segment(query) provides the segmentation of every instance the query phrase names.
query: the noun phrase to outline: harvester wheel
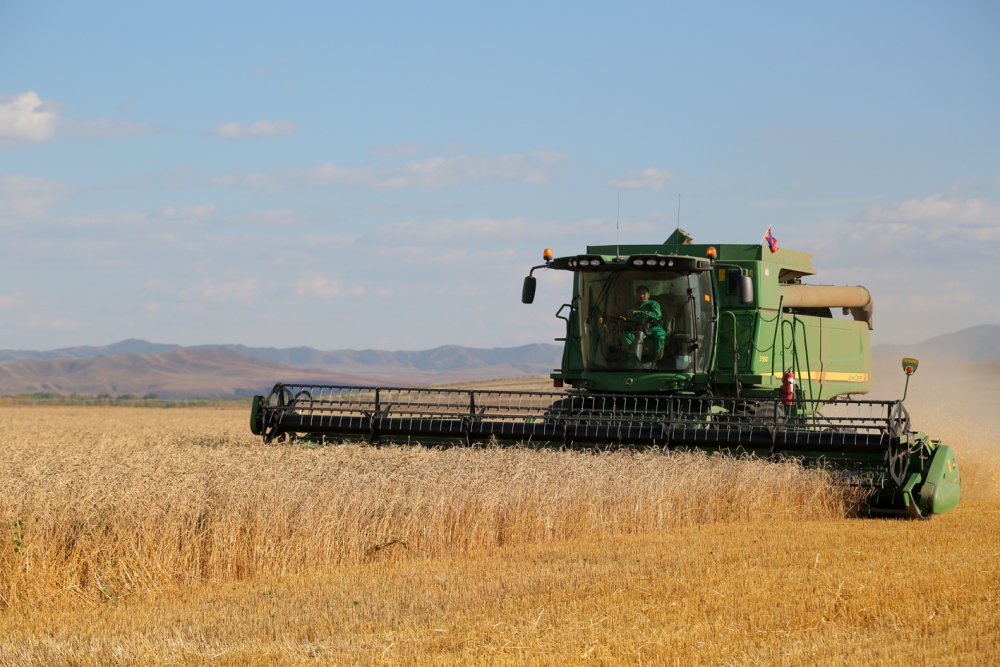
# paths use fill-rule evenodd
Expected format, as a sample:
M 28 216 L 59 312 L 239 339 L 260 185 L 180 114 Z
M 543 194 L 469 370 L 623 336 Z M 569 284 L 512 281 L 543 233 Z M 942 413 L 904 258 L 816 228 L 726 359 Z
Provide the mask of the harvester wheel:
M 264 444 L 279 443 L 289 443 L 294 442 L 297 438 L 297 434 L 293 432 L 287 432 L 281 429 L 275 421 L 265 426 L 262 436 Z
M 897 437 L 905 434 L 910 431 L 910 418 L 908 412 L 902 402 L 897 402 L 893 408 L 890 415 L 890 433 Z
M 893 480 L 898 486 L 902 487 L 906 480 L 906 475 L 909 468 L 910 460 L 910 451 L 908 447 L 904 445 L 890 447 L 886 454 L 888 469 Z
M 312 403 L 312 394 L 307 390 L 303 389 L 296 393 L 290 403 L 288 407 L 298 407 L 300 403 L 308 403 L 310 408 Z
M 292 405 L 294 402 L 294 397 L 290 389 L 285 386 L 278 385 L 274 387 L 267 398 L 267 405 L 271 407 L 284 407 Z
M 277 423 L 272 422 L 265 424 L 262 434 L 262 437 L 264 444 L 270 444 L 283 433 L 279 430 Z

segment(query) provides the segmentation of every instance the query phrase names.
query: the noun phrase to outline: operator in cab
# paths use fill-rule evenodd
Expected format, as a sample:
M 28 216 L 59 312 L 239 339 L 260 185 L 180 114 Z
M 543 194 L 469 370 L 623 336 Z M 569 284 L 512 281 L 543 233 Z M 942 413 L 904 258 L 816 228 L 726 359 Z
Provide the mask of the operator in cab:
M 660 303 L 650 298 L 650 291 L 646 285 L 639 285 L 636 290 L 636 296 L 639 302 L 637 307 L 620 318 L 633 325 L 622 331 L 622 341 L 626 349 L 630 349 L 641 335 L 645 338 L 655 341 L 655 359 L 662 357 L 667 333 L 663 325 L 663 318 Z M 640 349 L 640 361 L 643 355 Z

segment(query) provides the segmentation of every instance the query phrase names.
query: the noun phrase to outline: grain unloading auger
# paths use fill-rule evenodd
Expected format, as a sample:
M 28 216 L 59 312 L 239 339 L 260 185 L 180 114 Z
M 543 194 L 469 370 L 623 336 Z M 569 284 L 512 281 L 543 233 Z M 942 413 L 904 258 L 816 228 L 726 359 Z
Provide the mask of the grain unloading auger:
M 301 438 L 324 442 L 361 439 L 373 443 L 468 444 L 484 442 L 577 448 L 648 447 L 713 450 L 767 457 L 788 456 L 837 471 L 849 482 L 870 489 L 869 509 L 920 517 L 951 510 L 959 504 L 960 476 L 952 448 L 912 429 L 903 401 L 856 400 L 851 396 L 868 393 L 871 368 L 869 335 L 874 307 L 866 288 L 805 285 L 800 280 L 813 273 L 809 254 L 782 249 L 770 254 L 761 246 L 692 244 L 690 237 L 678 229 L 663 245 L 591 246 L 584 255 L 553 258 L 550 252 L 525 280 L 521 301 L 533 302 L 536 269 L 573 272 L 573 298 L 556 313 L 566 324 L 562 362 L 551 378 L 566 391 L 544 392 L 277 384 L 268 397 L 254 397 L 250 428 L 267 442 Z M 916 368 L 916 359 L 903 360 L 907 378 Z M 833 318 L 834 308 L 851 318 Z

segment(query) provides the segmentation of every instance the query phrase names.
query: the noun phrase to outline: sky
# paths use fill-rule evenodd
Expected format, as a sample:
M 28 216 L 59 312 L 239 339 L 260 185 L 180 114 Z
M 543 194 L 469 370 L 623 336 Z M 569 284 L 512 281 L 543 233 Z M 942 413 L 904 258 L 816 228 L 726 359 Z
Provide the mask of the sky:
M 568 274 L 542 271 L 534 305 L 520 304 L 521 280 L 548 246 L 560 255 L 581 253 L 588 244 L 662 243 L 679 222 L 699 242 L 757 244 L 770 225 L 781 246 L 813 253 L 817 284 L 862 284 L 875 295 L 874 342 L 907 343 L 1000 319 L 1000 6 L 997 2 L 521 3 L 217 3 L 53 2 L 8 0 L 0 4 L 0 349 L 48 349 L 140 338 L 162 343 L 413 350 L 452 344 L 487 348 L 550 341 L 564 333 L 555 312 L 571 295 Z

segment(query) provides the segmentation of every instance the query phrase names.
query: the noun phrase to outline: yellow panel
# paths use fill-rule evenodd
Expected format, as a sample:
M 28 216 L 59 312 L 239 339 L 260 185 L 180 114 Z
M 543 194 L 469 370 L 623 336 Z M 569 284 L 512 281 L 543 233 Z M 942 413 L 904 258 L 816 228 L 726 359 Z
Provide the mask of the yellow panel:
M 869 374 L 862 372 L 841 372 L 829 371 L 823 372 L 815 371 L 813 372 L 804 372 L 796 374 L 796 380 L 808 380 L 821 381 L 863 383 L 869 381 Z M 770 374 L 774 377 L 781 377 L 783 373 L 776 371 Z

